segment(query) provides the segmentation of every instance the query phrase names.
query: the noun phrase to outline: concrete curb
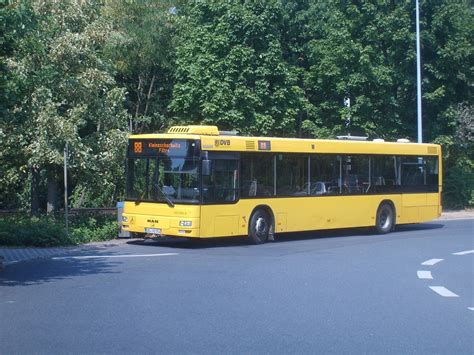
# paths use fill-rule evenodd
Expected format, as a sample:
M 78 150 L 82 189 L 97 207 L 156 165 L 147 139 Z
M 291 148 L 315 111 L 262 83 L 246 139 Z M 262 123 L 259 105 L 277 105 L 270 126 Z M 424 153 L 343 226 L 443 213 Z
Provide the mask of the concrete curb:
M 463 217 L 441 217 L 437 219 L 433 220 L 436 221 L 447 221 L 464 220 L 474 220 L 474 217 L 470 216 L 467 216 Z M 427 223 L 429 223 L 428 221 Z

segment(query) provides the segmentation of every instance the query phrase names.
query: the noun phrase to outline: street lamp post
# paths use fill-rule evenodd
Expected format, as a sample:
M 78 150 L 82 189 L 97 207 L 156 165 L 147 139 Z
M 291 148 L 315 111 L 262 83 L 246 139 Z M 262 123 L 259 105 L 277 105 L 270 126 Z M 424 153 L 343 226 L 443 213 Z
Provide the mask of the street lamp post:
M 420 37 L 419 14 L 419 0 L 416 0 L 416 47 L 417 69 L 417 142 L 422 144 L 422 120 L 421 87 L 421 64 L 420 41 Z
M 69 236 L 68 215 L 68 201 L 67 192 L 68 188 L 67 181 L 67 169 L 68 149 L 68 145 L 67 141 L 64 150 L 64 199 L 65 219 L 65 233 L 67 238 Z

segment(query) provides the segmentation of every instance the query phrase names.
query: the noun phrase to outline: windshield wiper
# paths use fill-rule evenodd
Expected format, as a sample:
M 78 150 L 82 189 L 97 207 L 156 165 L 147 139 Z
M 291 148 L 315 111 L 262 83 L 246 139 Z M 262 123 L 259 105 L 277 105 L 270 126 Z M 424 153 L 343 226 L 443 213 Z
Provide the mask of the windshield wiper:
M 153 183 L 153 185 L 162 198 L 165 200 L 169 207 L 175 208 L 173 207 L 175 206 L 174 204 L 171 200 L 161 189 L 157 183 Z

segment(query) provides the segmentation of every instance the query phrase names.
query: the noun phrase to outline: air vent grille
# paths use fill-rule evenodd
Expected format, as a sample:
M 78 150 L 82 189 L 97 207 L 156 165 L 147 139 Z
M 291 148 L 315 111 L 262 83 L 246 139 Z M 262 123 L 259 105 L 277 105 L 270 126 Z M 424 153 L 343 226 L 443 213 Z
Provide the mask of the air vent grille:
M 209 135 L 219 135 L 218 127 L 214 126 L 206 126 L 194 125 L 190 125 L 188 126 L 175 126 L 171 127 L 168 131 L 168 133 L 173 134 L 188 134 Z
M 188 133 L 189 131 L 189 127 L 188 127 L 174 126 L 176 127 L 171 127 L 168 131 L 168 133 Z
M 246 149 L 249 150 L 255 150 L 255 141 L 246 141 L 245 146 L 246 144 Z

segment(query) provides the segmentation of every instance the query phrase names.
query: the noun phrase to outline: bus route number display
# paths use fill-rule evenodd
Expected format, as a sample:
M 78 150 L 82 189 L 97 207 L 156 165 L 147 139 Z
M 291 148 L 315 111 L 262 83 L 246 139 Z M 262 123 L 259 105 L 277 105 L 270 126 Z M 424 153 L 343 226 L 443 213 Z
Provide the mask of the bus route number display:
M 155 156 L 159 155 L 174 156 L 192 156 L 196 154 L 196 143 L 191 140 L 164 140 L 149 139 L 145 140 L 131 140 L 129 146 L 129 156 Z
M 181 149 L 181 143 L 172 143 L 174 142 L 168 143 L 158 143 L 148 142 L 148 148 L 151 149 L 155 149 L 160 153 L 168 155 L 171 149 L 172 150 L 177 150 Z

